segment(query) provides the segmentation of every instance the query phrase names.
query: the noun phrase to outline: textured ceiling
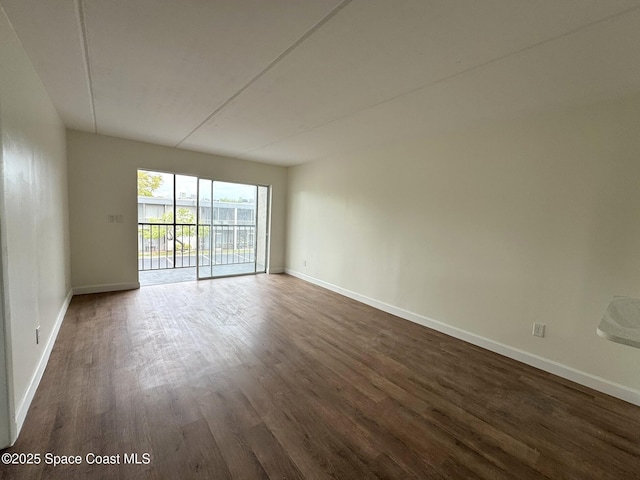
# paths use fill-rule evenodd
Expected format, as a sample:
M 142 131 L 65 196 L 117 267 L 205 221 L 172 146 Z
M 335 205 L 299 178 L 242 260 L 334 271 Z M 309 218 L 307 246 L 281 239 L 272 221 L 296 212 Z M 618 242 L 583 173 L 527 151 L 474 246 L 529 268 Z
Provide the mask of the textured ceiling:
M 0 0 L 63 120 L 69 128 L 275 164 L 294 165 L 406 135 L 435 133 L 479 122 L 640 92 L 640 0 L 266 0 Z

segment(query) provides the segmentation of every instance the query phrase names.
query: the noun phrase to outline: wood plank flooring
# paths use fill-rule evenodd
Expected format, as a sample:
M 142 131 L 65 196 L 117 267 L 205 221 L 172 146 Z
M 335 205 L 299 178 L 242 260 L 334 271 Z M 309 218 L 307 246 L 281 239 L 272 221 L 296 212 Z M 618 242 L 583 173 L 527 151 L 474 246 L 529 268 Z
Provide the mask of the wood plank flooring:
M 148 287 L 135 291 L 74 297 L 17 444 L 4 452 L 40 453 L 40 465 L 0 466 L 0 478 L 245 479 L 411 479 L 535 479 L 640 479 L 640 408 L 615 399 L 382 312 L 286 275 L 262 275 Z M 45 454 L 82 456 L 81 465 L 55 466 L 45 463 Z M 86 454 L 119 456 L 119 465 L 89 465 Z M 124 454 L 137 453 L 140 464 L 124 464 Z M 150 454 L 150 462 L 144 465 L 144 454 Z

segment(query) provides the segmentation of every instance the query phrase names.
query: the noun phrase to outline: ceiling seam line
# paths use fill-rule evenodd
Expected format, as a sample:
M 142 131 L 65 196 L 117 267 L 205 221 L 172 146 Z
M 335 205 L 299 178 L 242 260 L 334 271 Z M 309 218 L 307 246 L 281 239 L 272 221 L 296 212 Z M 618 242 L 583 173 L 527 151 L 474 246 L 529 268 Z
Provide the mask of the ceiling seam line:
M 243 86 L 219 106 L 199 124 L 174 146 L 174 149 L 178 147 L 210 120 L 218 114 L 252 85 L 274 67 L 300 45 L 350 3 L 353 0 L 343 0 L 343 1 L 292 44 L 279 55 L 262 70 L 251 79 Z
M 93 121 L 94 133 L 98 133 L 95 105 L 93 85 L 90 61 L 89 56 L 89 50 L 88 39 L 86 29 L 86 24 L 83 4 L 83 0 L 76 0 L 76 12 L 79 25 L 81 40 L 81 45 L 83 56 L 86 76 L 87 78 L 87 86 L 89 91 L 92 119 Z
M 490 65 L 493 63 L 518 55 L 527 51 L 577 33 L 583 30 L 639 10 L 640 8 L 636 6 L 594 21 L 563 33 L 511 52 L 506 53 L 500 56 L 470 67 L 461 71 L 425 84 L 363 108 L 354 112 L 346 114 L 322 123 L 315 125 L 310 128 L 297 133 L 292 134 L 261 146 L 253 148 L 232 157 L 236 159 L 247 160 L 245 156 L 261 149 L 295 137 L 303 133 L 309 132 L 346 118 L 352 115 L 357 114 L 395 100 L 412 94 L 424 89 L 431 87 Z

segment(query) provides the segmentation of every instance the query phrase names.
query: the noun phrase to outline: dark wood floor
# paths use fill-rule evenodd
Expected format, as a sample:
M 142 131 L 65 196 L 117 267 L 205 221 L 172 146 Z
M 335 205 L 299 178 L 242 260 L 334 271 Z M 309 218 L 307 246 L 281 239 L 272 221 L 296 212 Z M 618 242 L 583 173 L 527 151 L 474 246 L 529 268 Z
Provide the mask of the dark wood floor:
M 82 456 L 79 466 L 1 466 L 1 478 L 216 478 L 319 478 L 357 479 L 372 478 L 467 478 L 640 479 L 640 412 L 639 408 L 371 308 L 286 275 L 264 275 L 149 287 L 129 292 L 74 297 L 20 437 L 11 452 Z M 114 456 L 135 453 L 152 455 L 149 465 L 87 465 L 87 453 Z

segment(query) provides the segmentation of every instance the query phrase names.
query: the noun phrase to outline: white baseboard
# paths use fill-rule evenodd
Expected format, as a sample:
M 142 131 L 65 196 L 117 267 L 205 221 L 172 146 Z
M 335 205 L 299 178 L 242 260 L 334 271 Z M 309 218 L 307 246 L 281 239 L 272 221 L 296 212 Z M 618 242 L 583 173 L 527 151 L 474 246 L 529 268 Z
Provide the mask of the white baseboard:
M 386 312 L 451 336 L 542 370 L 636 405 L 640 406 L 640 391 L 576 369 L 554 361 L 461 329 L 427 317 L 354 292 L 291 269 L 285 268 L 285 273 L 309 282 Z
M 32 377 L 27 390 L 22 398 L 16 406 L 15 415 L 15 436 L 11 440 L 12 445 L 16 440 L 23 425 L 28 411 L 34 397 L 43 375 L 58 334 L 73 295 L 73 293 L 70 289 L 59 312 L 55 321 L 52 332 L 48 339 L 43 352 L 36 369 Z
M 73 294 L 77 295 L 110 292 L 126 290 L 140 289 L 140 282 L 129 282 L 127 283 L 123 283 L 105 284 L 95 285 L 76 287 L 73 288 Z
M 285 268 L 283 267 L 270 267 L 268 273 L 271 274 L 280 274 L 285 272 Z

